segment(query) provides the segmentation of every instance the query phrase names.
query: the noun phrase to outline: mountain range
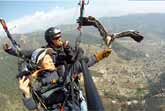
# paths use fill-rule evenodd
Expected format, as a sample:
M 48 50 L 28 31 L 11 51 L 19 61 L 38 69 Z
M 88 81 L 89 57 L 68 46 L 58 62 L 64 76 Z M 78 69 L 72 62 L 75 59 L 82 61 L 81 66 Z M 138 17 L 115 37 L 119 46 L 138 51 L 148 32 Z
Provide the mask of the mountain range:
M 165 39 L 165 14 L 157 14 L 155 13 L 151 14 L 139 14 L 129 15 L 117 17 L 103 17 L 99 19 L 107 29 L 111 33 L 123 31 L 132 29 L 137 30 L 144 36 L 144 40 L 139 44 L 129 39 L 125 39 L 119 40 L 114 42 L 112 46 L 113 51 L 110 57 L 99 63 L 95 66 L 90 69 L 95 75 L 102 75 L 94 78 L 97 88 L 103 99 L 107 111 L 114 111 L 121 110 L 122 107 L 124 111 L 139 111 L 140 106 L 137 105 L 137 110 L 128 109 L 136 106 L 122 106 L 121 104 L 117 104 L 116 106 L 111 103 L 111 100 L 117 100 L 123 104 L 123 100 L 124 101 L 130 100 L 130 98 L 141 98 L 148 92 L 150 95 L 150 90 L 145 91 L 146 86 L 153 89 L 153 85 L 148 85 L 145 77 L 155 80 L 159 80 L 158 79 L 157 75 L 162 77 L 164 73 L 165 53 L 165 47 L 164 43 Z M 0 47 L 0 85 L 0 110 L 7 111 L 25 111 L 25 108 L 22 106 L 20 92 L 19 92 L 15 76 L 17 75 L 17 58 L 7 54 L 2 51 L 2 47 Z M 85 50 L 91 54 L 103 48 L 102 44 L 102 40 L 96 28 L 90 27 L 83 27 L 81 39 L 82 39 L 82 45 Z M 36 48 L 40 47 L 46 44 L 44 40 L 44 31 L 43 30 L 39 31 L 35 31 L 31 33 L 21 34 L 13 34 L 14 39 L 20 44 L 23 49 L 27 49 Z M 71 45 L 74 45 L 76 38 L 79 37 L 79 33 L 76 28 L 77 28 L 77 24 L 72 24 L 68 25 L 60 25 L 61 31 L 62 29 L 63 39 L 70 41 Z M 1 38 L 0 43 L 9 42 L 8 38 Z M 145 111 L 159 111 L 157 110 L 150 110 Z

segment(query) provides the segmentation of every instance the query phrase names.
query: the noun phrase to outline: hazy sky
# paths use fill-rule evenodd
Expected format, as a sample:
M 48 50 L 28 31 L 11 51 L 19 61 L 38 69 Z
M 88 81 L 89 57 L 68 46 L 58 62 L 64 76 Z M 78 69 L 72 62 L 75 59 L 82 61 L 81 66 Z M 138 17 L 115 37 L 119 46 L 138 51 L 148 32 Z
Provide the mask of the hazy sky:
M 49 27 L 61 24 L 68 24 L 75 23 L 77 18 L 79 15 L 79 8 L 78 4 L 79 0 L 26 0 L 28 1 L 22 0 L 0 0 L 0 17 L 5 19 L 12 33 L 20 33 L 29 32 L 43 29 L 44 30 Z M 138 1 L 132 0 L 134 1 L 122 0 L 90 0 L 90 4 L 85 7 L 85 15 L 89 15 L 97 17 L 108 16 L 108 17 L 125 15 L 129 14 L 142 13 L 165 13 L 165 1 L 151 0 L 150 2 L 149 0 L 143 1 Z M 0 25 L 0 34 L 4 34 L 4 31 L 3 33 L 2 28 Z

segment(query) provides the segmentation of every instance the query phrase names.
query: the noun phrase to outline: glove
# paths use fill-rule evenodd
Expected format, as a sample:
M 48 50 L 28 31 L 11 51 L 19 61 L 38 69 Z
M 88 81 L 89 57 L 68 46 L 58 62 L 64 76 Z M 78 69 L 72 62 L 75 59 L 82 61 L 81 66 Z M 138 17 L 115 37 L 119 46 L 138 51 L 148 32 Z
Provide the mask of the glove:
M 111 54 L 112 50 L 111 48 L 107 48 L 102 51 L 98 52 L 95 54 L 96 60 L 98 62 L 103 59 L 107 57 Z
M 3 50 L 7 51 L 11 49 L 12 48 L 8 45 L 10 44 L 4 43 L 3 46 Z

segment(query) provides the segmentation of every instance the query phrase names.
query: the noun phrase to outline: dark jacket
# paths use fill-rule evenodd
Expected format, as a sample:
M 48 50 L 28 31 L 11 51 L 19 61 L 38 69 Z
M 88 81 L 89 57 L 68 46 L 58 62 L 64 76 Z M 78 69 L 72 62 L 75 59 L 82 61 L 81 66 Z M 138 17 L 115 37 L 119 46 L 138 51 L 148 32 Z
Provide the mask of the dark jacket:
M 40 81 L 40 84 L 34 85 L 32 87 L 33 89 L 31 90 L 38 92 L 44 97 L 52 94 L 48 92 L 50 92 L 53 90 L 51 90 L 40 92 L 41 88 L 41 86 L 44 87 L 53 87 L 50 85 L 52 80 L 59 80 L 61 76 L 65 81 L 70 82 L 70 78 L 74 77 L 81 73 L 82 72 L 82 68 L 80 62 L 78 58 L 76 59 L 78 60 L 74 61 L 72 59 L 74 52 L 71 48 L 65 49 L 65 51 L 64 52 L 64 48 L 60 49 L 53 49 L 55 50 L 52 55 L 52 58 L 55 64 L 58 69 L 57 71 L 49 72 L 50 71 L 41 72 L 44 74 L 40 74 L 43 76 L 38 77 L 37 80 Z M 38 106 L 38 102 L 39 102 L 36 97 L 33 93 L 31 98 L 25 98 L 24 96 L 23 101 L 24 105 L 30 110 L 36 109 Z M 90 56 L 92 57 L 85 57 L 85 61 L 88 66 L 89 67 L 93 65 L 97 62 L 95 56 Z M 67 108 L 70 108 L 74 106 L 71 105 L 72 101 L 67 101 L 66 106 L 64 107 L 66 110 L 70 110 Z M 30 58 L 30 55 L 28 54 L 32 54 L 32 51 L 25 51 L 25 50 L 21 52 L 21 53 Z M 11 50 L 7 52 L 12 55 L 19 56 L 13 51 L 15 50 Z M 51 110 L 49 111 L 54 111 L 60 107 L 54 106 L 51 106 Z M 76 105 L 75 104 L 74 108 L 78 111 L 80 110 L 80 107 Z M 53 100 L 57 100 L 54 98 L 52 101 L 50 98 L 45 101 L 49 100 L 54 102 L 57 102 Z M 58 95 L 61 97 L 64 95 Z M 25 55 L 26 53 L 28 55 Z M 47 105 L 50 106 L 50 104 Z M 74 99 L 77 100 L 79 99 Z M 53 89 L 54 91 L 54 88 Z
M 73 77 L 74 75 L 74 77 L 79 75 L 82 71 L 82 67 L 81 66 L 80 61 L 77 61 L 73 64 L 69 64 L 65 65 L 65 69 L 64 70 L 66 71 L 61 71 L 65 73 L 64 74 L 55 72 L 41 72 L 44 73 L 40 75 L 43 75 L 39 77 L 38 80 L 41 81 L 42 85 L 42 86 L 46 86 L 50 84 L 53 79 L 60 79 L 60 76 L 63 75 L 64 75 L 63 81 L 65 77 L 65 82 L 69 83 L 70 81 L 71 76 Z M 36 109 L 37 107 L 37 103 L 34 99 L 34 97 L 33 97 L 26 99 L 27 98 L 23 98 L 24 105 L 30 110 L 32 109 Z M 89 67 L 95 64 L 96 63 L 96 59 L 95 56 L 90 56 L 92 57 L 85 58 L 87 59 L 86 62 L 88 66 Z M 67 111 L 68 108 L 72 108 L 73 106 L 71 105 L 72 103 L 73 102 L 69 99 L 67 102 L 65 107 L 64 107 L 66 110 Z M 80 107 L 79 107 L 76 105 L 75 104 L 74 108 L 76 108 L 76 111 L 80 111 Z M 54 107 L 52 106 L 50 111 L 53 111 L 59 108 L 60 107 L 55 106 L 54 110 L 52 107 Z M 49 91 L 47 92 L 42 91 L 44 92 L 43 95 L 45 96 L 47 95 Z M 61 90 L 61 95 L 58 96 L 62 97 L 65 95 L 62 95 L 62 91 Z M 35 90 L 39 89 L 39 87 L 35 89 Z M 76 99 L 75 99 L 76 104 L 77 102 Z M 70 103 L 71 106 L 69 106 Z M 69 92 L 71 93 L 70 90 Z M 56 99 L 55 97 L 54 100 Z M 78 93 L 77 95 L 79 95 Z M 78 101 L 80 101 L 79 99 Z M 56 102 L 55 100 L 54 102 Z M 59 82 L 60 84 L 60 81 Z

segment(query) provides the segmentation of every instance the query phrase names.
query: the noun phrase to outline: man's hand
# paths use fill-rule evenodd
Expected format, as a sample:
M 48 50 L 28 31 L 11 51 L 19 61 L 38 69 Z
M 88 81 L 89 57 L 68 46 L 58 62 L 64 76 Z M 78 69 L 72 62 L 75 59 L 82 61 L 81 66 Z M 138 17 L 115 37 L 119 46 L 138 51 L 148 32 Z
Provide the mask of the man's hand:
M 26 98 L 30 98 L 31 97 L 30 90 L 30 85 L 29 87 L 30 80 L 24 76 L 23 77 L 19 79 L 19 87 L 20 89 L 24 94 Z
M 3 46 L 3 50 L 5 50 L 6 51 L 11 49 L 12 48 L 8 45 L 10 44 L 4 43 Z
M 97 62 L 98 62 L 103 59 L 107 57 L 111 54 L 112 50 L 111 48 L 107 48 L 102 51 L 96 53 L 95 55 Z
M 65 48 L 69 48 L 70 47 L 68 39 L 67 41 L 66 39 L 63 43 L 63 47 Z
M 112 50 L 111 48 L 106 48 L 105 50 L 104 48 L 103 55 L 104 58 L 109 56 L 111 54 Z

